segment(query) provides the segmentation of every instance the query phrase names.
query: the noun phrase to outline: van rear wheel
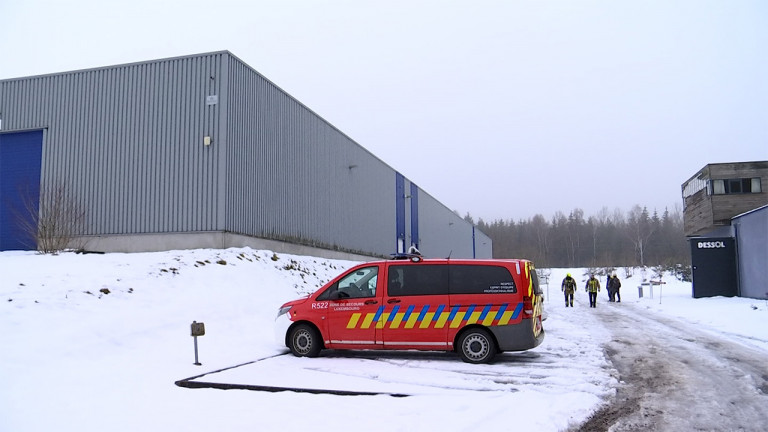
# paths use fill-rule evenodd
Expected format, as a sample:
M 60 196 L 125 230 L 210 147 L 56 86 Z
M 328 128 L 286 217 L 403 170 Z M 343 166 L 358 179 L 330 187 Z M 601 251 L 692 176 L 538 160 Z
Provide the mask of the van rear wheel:
M 322 349 L 322 345 L 318 331 L 312 326 L 305 324 L 300 324 L 293 328 L 290 333 L 288 342 L 288 346 L 293 355 L 300 357 L 316 357 Z
M 494 340 L 488 331 L 480 328 L 475 328 L 466 331 L 461 336 L 459 340 L 458 352 L 461 358 L 464 362 L 477 364 L 490 362 L 496 354 L 497 348 Z

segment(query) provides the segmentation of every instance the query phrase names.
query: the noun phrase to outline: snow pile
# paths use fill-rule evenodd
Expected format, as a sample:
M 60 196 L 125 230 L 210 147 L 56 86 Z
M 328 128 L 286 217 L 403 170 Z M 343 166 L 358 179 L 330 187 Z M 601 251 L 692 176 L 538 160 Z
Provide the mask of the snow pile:
M 44 256 L 25 252 L 0 252 L 0 431 L 62 430 L 87 431 L 183 430 L 187 431 L 238 430 L 356 429 L 398 431 L 422 429 L 460 430 L 493 427 L 555 431 L 583 421 L 616 391 L 617 377 L 601 348 L 611 335 L 587 306 L 581 269 L 552 269 L 549 286 L 544 286 L 548 318 L 544 324 L 547 334 L 543 345 L 527 352 L 503 354 L 491 365 L 467 365 L 451 353 L 326 353 L 316 360 L 277 355 L 286 351 L 273 342 L 272 325 L 278 307 L 284 302 L 309 293 L 355 263 L 247 249 L 172 251 L 160 253 Z M 622 280 L 622 304 L 607 304 L 604 290 L 597 307 L 638 307 L 650 313 L 674 316 L 768 350 L 768 331 L 763 324 L 768 316 L 765 301 L 742 299 L 691 299 L 691 284 L 669 279 L 662 292 L 638 298 L 636 289 L 640 276 Z M 239 390 L 188 389 L 175 386 L 174 381 L 243 364 L 249 365 L 206 376 L 205 380 L 326 388 L 357 389 L 412 394 L 408 397 L 319 395 L 291 392 L 270 393 Z M 567 271 L 580 281 L 575 308 L 563 308 L 558 284 Z M 205 322 L 206 334 L 198 339 L 201 366 L 195 366 L 190 326 L 192 321 Z

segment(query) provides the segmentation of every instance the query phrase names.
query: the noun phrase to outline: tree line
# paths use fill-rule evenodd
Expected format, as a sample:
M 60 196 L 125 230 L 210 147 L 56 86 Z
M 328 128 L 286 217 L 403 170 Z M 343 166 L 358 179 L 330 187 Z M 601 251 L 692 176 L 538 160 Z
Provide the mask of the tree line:
M 493 258 L 529 258 L 540 268 L 663 266 L 690 265 L 690 251 L 684 232 L 682 212 L 677 208 L 671 212 L 666 208 L 660 216 L 655 209 L 651 215 L 646 207 L 637 205 L 625 214 L 620 208 L 611 212 L 605 207 L 596 215 L 585 217 L 583 210 L 576 208 L 567 215 L 559 211 L 549 220 L 538 214 L 526 220 L 498 220 L 488 223 L 480 219 L 476 224 L 471 215 L 467 214 L 464 219 L 473 224 L 490 237 L 493 243 Z

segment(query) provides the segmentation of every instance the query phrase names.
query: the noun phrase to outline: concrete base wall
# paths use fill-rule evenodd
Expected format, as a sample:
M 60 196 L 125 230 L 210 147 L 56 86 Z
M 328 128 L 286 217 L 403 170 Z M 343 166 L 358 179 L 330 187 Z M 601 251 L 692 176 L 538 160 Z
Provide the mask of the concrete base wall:
M 381 258 L 309 246 L 222 232 L 195 232 L 193 233 L 174 233 L 98 236 L 86 236 L 74 239 L 72 243 L 78 249 L 94 252 L 152 252 L 174 250 L 197 249 L 222 249 L 242 247 L 299 255 L 355 261 L 369 261 Z

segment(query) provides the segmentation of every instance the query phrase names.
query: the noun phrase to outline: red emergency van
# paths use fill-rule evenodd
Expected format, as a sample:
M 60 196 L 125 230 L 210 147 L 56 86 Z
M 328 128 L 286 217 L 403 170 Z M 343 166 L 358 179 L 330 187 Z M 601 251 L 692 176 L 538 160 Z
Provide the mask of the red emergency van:
M 276 338 L 298 356 L 315 357 L 322 349 L 391 350 L 437 350 L 457 352 L 464 361 L 471 363 L 488 363 L 498 352 L 527 350 L 538 346 L 544 338 L 541 314 L 542 297 L 533 263 L 527 260 L 494 260 L 422 259 L 419 255 L 407 258 L 359 264 L 340 275 L 306 298 L 288 302 L 280 308 L 276 321 Z

